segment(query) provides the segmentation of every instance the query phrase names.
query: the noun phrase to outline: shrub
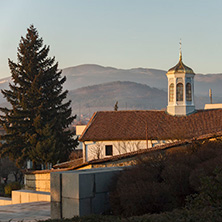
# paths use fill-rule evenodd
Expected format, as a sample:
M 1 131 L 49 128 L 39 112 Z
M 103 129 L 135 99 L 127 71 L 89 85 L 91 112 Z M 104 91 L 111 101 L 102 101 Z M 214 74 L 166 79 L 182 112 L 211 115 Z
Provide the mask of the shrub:
M 195 149 L 191 146 L 185 151 L 178 152 L 149 154 L 149 156 L 139 160 L 138 164 L 124 171 L 116 178 L 111 192 L 110 193 L 110 200 L 112 211 L 115 215 L 121 215 L 127 217 L 149 213 L 159 213 L 165 211 L 170 211 L 176 208 L 180 208 L 185 206 L 187 196 L 201 191 L 200 186 L 202 177 L 212 176 L 215 168 L 222 166 L 222 145 L 221 141 L 214 141 L 212 142 L 206 141 L 202 144 L 195 144 Z
M 117 180 L 115 187 L 110 195 L 111 206 L 114 214 L 126 216 L 127 217 L 135 215 L 141 215 L 147 213 L 156 213 L 173 210 L 174 208 L 184 206 L 185 202 L 185 197 L 193 191 L 189 183 L 189 178 L 191 167 L 186 164 L 188 155 L 183 154 L 183 158 L 181 158 L 181 154 L 170 154 L 169 156 L 165 154 L 152 154 L 146 159 L 142 160 L 139 164 L 132 168 L 122 172 L 122 173 Z
M 10 196 L 11 196 L 12 190 L 17 190 L 21 189 L 21 185 L 17 182 L 14 182 L 7 184 L 4 189 L 5 191 L 5 195 Z
M 207 207 L 214 208 L 214 209 L 219 207 L 222 211 L 222 168 L 216 168 L 213 173 L 212 176 L 208 176 L 201 179 L 201 185 L 199 194 L 191 195 L 187 197 L 187 202 L 186 207 L 189 209 L 202 209 Z

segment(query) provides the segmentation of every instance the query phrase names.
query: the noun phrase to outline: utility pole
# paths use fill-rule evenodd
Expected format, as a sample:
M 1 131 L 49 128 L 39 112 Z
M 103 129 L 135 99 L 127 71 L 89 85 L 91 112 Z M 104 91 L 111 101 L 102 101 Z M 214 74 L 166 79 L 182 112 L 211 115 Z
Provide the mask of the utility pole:
M 148 149 L 148 123 L 146 121 L 146 149 Z
M 212 105 L 212 89 L 209 89 L 209 92 L 210 102 Z

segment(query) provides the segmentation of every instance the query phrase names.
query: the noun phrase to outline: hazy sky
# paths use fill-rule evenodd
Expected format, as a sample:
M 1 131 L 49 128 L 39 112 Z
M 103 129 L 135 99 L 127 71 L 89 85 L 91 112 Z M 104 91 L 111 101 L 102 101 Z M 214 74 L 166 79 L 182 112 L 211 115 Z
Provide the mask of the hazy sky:
M 8 66 L 8 58 L 17 61 L 16 53 L 20 38 L 26 34 L 26 30 L 32 23 L 36 27 L 45 44 L 50 46 L 50 56 L 54 56 L 59 63 L 59 68 L 64 68 L 84 64 L 96 64 L 126 69 L 139 67 L 160 69 L 167 70 L 173 66 L 178 62 L 179 54 L 179 42 L 181 37 L 182 43 L 183 61 L 197 73 L 222 73 L 222 0 L 0 0 L 0 78 L 10 76 L 10 72 Z

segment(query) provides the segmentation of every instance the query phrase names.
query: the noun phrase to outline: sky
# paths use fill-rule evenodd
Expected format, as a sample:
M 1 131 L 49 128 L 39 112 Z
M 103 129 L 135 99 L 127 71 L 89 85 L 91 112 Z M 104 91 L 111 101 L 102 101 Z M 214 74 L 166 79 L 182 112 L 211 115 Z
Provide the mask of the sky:
M 182 40 L 182 48 L 183 62 L 190 67 L 197 73 L 207 74 L 208 73 L 222 73 L 222 0 L 37 0 L 0 0 L 0 79 L 11 75 L 8 66 L 8 58 L 17 63 L 17 48 L 20 41 L 21 37 L 26 35 L 27 28 L 32 24 L 36 27 L 45 44 L 50 46 L 50 52 L 49 56 L 55 56 L 56 60 L 59 64 L 59 69 L 85 64 L 94 64 L 125 69 L 135 68 L 140 67 L 167 70 L 176 64 L 179 59 L 179 41 Z

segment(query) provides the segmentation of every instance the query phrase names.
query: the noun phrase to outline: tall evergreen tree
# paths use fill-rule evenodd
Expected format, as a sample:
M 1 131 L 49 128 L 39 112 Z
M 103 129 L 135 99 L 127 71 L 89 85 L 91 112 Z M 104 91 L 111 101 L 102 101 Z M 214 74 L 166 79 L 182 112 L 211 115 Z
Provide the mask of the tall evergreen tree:
M 43 46 L 43 40 L 39 36 L 35 27 L 32 24 L 27 30 L 26 38 L 22 37 L 18 49 L 17 57 L 18 63 L 9 60 L 9 65 L 12 76 L 12 83 L 9 90 L 2 90 L 3 95 L 12 106 L 9 108 L 0 108 L 3 113 L 0 117 L 0 122 L 7 133 L 0 138 L 6 142 L 0 148 L 0 152 L 2 156 L 8 156 L 15 160 L 18 166 L 22 166 L 29 159 L 36 163 L 40 163 L 45 164 L 50 163 L 54 164 L 66 160 L 71 152 L 77 144 L 77 140 L 73 140 L 73 133 L 67 128 L 76 117 L 71 115 L 71 109 L 70 105 L 71 101 L 63 102 L 67 95 L 68 91 L 63 91 L 62 85 L 67 79 L 61 76 L 61 71 L 58 71 L 58 63 L 55 63 L 55 58 L 48 57 L 49 50 L 49 46 Z

